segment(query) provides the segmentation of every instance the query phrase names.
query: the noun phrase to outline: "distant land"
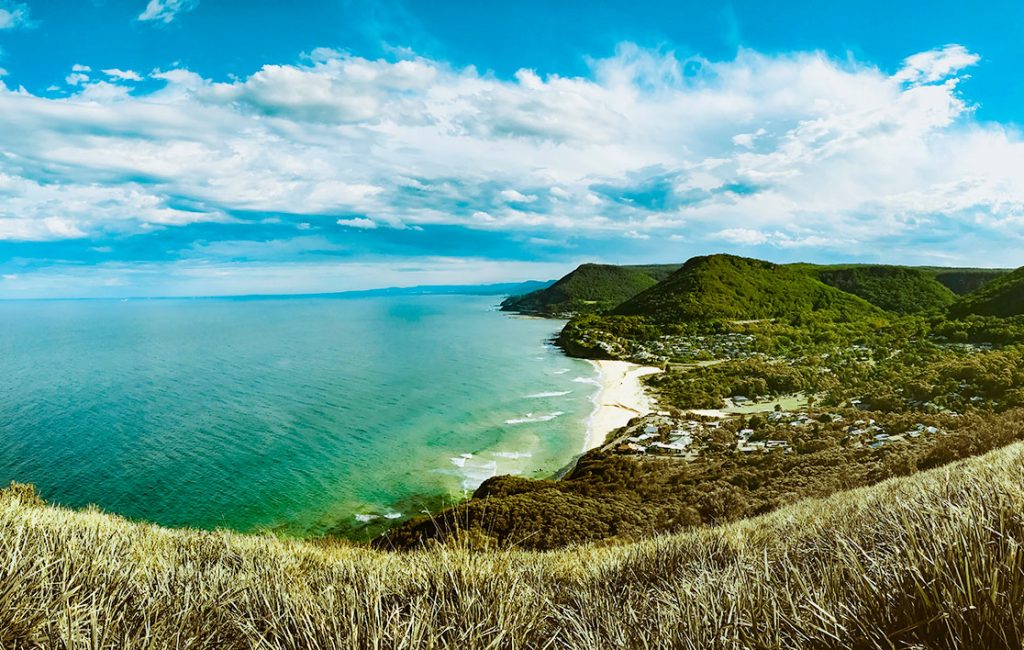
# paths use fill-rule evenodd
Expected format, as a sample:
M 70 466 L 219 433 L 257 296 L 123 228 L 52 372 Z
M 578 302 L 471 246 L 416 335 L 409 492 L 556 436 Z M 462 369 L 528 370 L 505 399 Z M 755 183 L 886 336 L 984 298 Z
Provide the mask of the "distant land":
M 482 284 L 452 285 L 419 285 L 404 287 L 392 287 L 334 292 L 287 294 L 249 294 L 206 296 L 172 296 L 105 298 L 21 298 L 5 299 L 10 301 L 57 300 L 159 300 L 254 299 L 350 298 L 385 296 L 418 295 L 453 295 L 504 296 L 529 293 L 541 290 L 553 284 L 555 280 L 541 281 L 532 281 Z

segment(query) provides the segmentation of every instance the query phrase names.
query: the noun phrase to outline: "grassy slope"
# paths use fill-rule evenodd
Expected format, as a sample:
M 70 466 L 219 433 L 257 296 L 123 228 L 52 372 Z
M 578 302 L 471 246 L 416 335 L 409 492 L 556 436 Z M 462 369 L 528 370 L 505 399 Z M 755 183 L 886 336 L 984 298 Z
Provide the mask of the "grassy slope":
M 683 321 L 712 318 L 733 319 L 766 319 L 816 313 L 846 320 L 878 314 L 877 309 L 862 299 L 829 286 L 798 269 L 757 260 L 727 255 L 695 257 L 664 281 L 627 301 L 615 309 L 615 314 L 649 316 L 668 321 Z
M 5 492 L 0 506 L 0 647 L 139 648 L 143 647 L 294 648 L 866 648 L 899 647 L 956 648 L 1019 648 L 1024 637 L 1024 488 L 1024 445 L 1018 444 L 978 458 L 822 500 L 802 502 L 762 517 L 626 546 L 584 547 L 545 554 L 515 551 L 475 553 L 450 546 L 404 555 L 232 534 L 167 530 L 94 512 L 76 512 L 36 504 L 23 492 Z
M 1024 315 L 1024 267 L 1009 274 L 988 283 L 978 290 L 963 297 L 951 307 L 951 313 L 956 316 L 964 316 L 973 315 L 1007 317 Z
M 584 264 L 551 286 L 522 296 L 513 296 L 502 303 L 502 308 L 509 311 L 546 314 L 585 313 L 600 311 L 611 308 L 652 286 L 678 268 L 677 265 L 620 266 L 593 264 Z

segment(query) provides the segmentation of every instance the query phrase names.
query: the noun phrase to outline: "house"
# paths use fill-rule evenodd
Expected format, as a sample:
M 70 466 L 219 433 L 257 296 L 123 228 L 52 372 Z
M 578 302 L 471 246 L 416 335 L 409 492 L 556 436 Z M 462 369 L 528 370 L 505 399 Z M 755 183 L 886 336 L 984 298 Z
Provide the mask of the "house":
M 654 433 L 646 433 L 639 436 L 631 437 L 627 440 L 634 443 L 639 443 L 650 439 L 658 436 Z
M 681 442 L 671 443 L 668 444 L 659 442 L 656 442 L 651 445 L 651 448 L 674 454 L 685 454 L 687 450 L 688 445 Z

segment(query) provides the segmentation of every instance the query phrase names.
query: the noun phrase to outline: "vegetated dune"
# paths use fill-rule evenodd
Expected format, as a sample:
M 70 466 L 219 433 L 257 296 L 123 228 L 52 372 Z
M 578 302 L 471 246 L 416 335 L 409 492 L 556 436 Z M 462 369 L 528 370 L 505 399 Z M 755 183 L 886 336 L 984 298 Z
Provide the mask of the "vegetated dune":
M 472 552 L 456 544 L 408 553 L 385 553 L 341 544 L 288 541 L 229 533 L 173 530 L 131 522 L 94 511 L 77 512 L 42 504 L 29 487 L 15 486 L 0 496 L 0 646 L 15 648 L 695 648 L 1019 648 L 1024 640 L 1024 485 L 1024 444 L 1016 444 L 984 456 L 825 499 L 800 502 L 762 517 L 622 546 L 588 546 L 547 553 L 512 551 Z

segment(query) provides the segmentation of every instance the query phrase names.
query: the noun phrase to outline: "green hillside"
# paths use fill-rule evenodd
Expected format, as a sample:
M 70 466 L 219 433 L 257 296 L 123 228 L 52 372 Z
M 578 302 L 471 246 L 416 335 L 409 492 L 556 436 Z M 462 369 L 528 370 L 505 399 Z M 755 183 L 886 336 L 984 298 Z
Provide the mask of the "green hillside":
M 549 287 L 520 296 L 512 296 L 502 303 L 502 310 L 551 316 L 599 312 L 610 309 L 657 283 L 679 268 L 675 265 L 621 266 L 598 264 L 584 264 L 579 267 Z
M 936 280 L 958 295 L 966 295 L 979 289 L 991 282 L 1012 273 L 1012 269 L 949 269 L 940 267 L 927 269 L 935 274 Z
M 906 314 L 942 309 L 955 301 L 957 295 L 946 286 L 939 282 L 935 274 L 927 270 L 918 268 L 880 265 L 852 265 L 842 266 L 807 267 L 825 284 L 858 296 L 876 306 L 891 312 Z
M 837 320 L 851 320 L 879 314 L 878 310 L 863 299 L 831 287 L 797 268 L 782 266 L 758 260 L 721 254 L 691 259 L 664 281 L 628 300 L 614 310 L 614 314 L 650 317 L 663 322 L 715 319 L 746 320 L 780 318 L 814 314 Z
M 972 315 L 985 316 L 1008 317 L 1024 315 L 1024 267 L 988 283 L 978 290 L 963 297 L 953 305 L 950 310 L 951 314 L 956 317 L 963 317 Z

